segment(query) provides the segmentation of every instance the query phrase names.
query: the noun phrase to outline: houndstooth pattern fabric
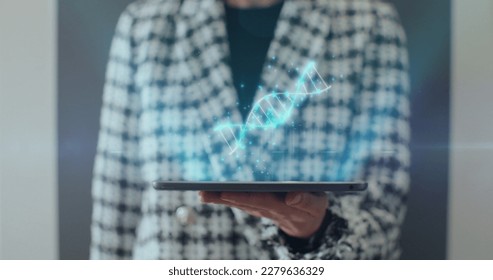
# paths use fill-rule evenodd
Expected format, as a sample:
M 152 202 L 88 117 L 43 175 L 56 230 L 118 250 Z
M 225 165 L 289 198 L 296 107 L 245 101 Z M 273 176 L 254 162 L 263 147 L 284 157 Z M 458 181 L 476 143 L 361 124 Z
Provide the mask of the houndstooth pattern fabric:
M 297 68 L 315 60 L 319 72 L 333 88 L 329 93 L 306 99 L 292 114 L 290 124 L 271 131 L 252 131 L 248 137 L 253 144 L 249 151 L 231 156 L 224 140 L 212 129 L 220 120 L 242 123 L 228 62 L 228 47 L 222 0 L 149 0 L 132 3 L 121 15 L 111 49 L 104 92 L 100 134 L 94 168 L 91 258 L 100 259 L 363 259 L 398 258 L 400 229 L 405 213 L 405 201 L 409 186 L 409 99 L 408 62 L 404 33 L 394 8 L 384 2 L 365 0 L 328 0 L 308 1 L 286 0 L 278 24 L 261 77 L 261 88 L 256 94 L 255 101 L 273 91 L 293 91 L 299 74 Z M 292 251 L 282 239 L 276 226 L 270 220 L 254 218 L 240 211 L 217 205 L 202 205 L 196 192 L 160 192 L 152 189 L 151 182 L 155 180 L 260 180 L 262 170 L 270 170 L 268 180 L 364 180 L 369 182 L 369 191 L 356 195 L 329 194 L 329 209 L 335 220 L 328 226 L 321 245 L 310 252 L 301 254 Z M 183 226 L 175 217 L 176 208 L 184 205 L 196 211 L 196 220 Z

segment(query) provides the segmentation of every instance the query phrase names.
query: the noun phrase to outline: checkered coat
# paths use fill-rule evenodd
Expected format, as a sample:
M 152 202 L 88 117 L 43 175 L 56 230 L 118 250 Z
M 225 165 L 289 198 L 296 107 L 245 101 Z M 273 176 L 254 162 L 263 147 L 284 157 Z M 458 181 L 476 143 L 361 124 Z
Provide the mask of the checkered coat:
M 261 77 L 261 86 L 256 95 L 256 101 L 273 90 L 282 92 L 294 90 L 298 76 L 297 68 L 315 60 L 319 72 L 332 87 L 330 92 L 305 99 L 292 113 L 289 124 L 273 130 L 251 131 L 248 136 L 254 145 L 233 155 L 220 135 L 213 131 L 214 126 L 225 119 L 238 123 L 242 122 L 228 61 L 228 44 L 222 0 L 150 0 L 133 2 L 121 15 L 111 49 L 104 92 L 98 148 L 94 167 L 91 257 L 97 259 L 363 259 L 398 258 L 400 229 L 405 213 L 405 201 L 409 186 L 409 109 L 408 62 L 404 33 L 394 8 L 387 3 L 368 0 L 286 0 L 282 10 Z M 269 180 L 364 180 L 370 183 L 365 194 L 349 195 L 329 194 L 329 208 L 334 218 L 324 233 L 321 245 L 306 254 L 293 251 L 279 234 L 278 228 L 269 220 L 255 218 L 240 211 L 217 205 L 202 205 L 196 192 L 159 192 L 150 187 L 153 180 L 255 180 L 260 170 L 270 170 Z M 196 212 L 195 221 L 183 225 L 175 216 L 176 209 L 184 205 Z M 256 161 L 260 158 L 264 166 L 260 169 Z

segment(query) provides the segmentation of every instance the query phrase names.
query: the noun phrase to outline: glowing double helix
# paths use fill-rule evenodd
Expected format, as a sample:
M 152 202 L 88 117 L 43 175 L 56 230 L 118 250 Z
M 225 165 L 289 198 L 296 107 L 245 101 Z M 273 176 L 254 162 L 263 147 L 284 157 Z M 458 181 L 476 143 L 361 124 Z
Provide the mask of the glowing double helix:
M 304 98 L 310 95 L 317 95 L 327 91 L 332 87 L 327 85 L 317 70 L 314 62 L 310 62 L 305 68 L 297 81 L 295 93 L 274 93 L 266 95 L 254 104 L 244 124 L 224 123 L 215 127 L 214 131 L 220 133 L 222 137 L 231 150 L 230 154 L 233 154 L 236 150 L 245 148 L 245 138 L 250 130 L 261 129 L 265 130 L 270 129 L 274 129 L 285 123 L 289 118 L 293 110 L 298 103 L 300 99 Z

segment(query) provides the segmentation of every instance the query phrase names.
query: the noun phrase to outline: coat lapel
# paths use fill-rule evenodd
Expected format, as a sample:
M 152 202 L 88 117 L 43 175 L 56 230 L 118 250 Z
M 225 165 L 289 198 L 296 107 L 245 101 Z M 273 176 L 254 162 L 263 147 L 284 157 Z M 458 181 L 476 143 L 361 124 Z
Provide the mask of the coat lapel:
M 193 84 L 189 86 L 187 94 L 191 95 L 192 100 L 197 100 L 193 104 L 196 115 L 197 126 L 203 134 L 199 141 L 203 144 L 206 159 L 211 168 L 212 173 L 209 179 L 223 181 L 253 181 L 252 173 L 246 163 L 245 151 L 239 150 L 233 154 L 225 141 L 224 137 L 231 138 L 232 134 L 222 134 L 214 130 L 219 123 L 242 123 L 241 115 L 237 105 L 238 100 L 236 91 L 234 87 L 231 70 L 228 63 L 230 54 L 225 23 L 225 15 L 223 3 L 219 0 L 203 0 L 199 1 L 191 0 L 185 2 L 180 14 L 183 18 L 177 20 L 177 29 L 185 33 L 193 33 L 190 43 L 193 47 L 198 49 L 199 54 L 191 59 L 198 67 L 199 76 Z M 193 71 L 186 71 L 190 75 L 194 75 Z
M 274 38 L 269 49 L 267 59 L 263 69 L 261 78 L 262 90 L 258 91 L 255 98 L 255 103 L 266 95 L 274 92 L 281 93 L 288 92 L 292 93 L 296 92 L 296 86 L 302 69 L 310 62 L 320 63 L 325 59 L 321 56 L 326 48 L 330 30 L 330 21 L 326 7 L 322 2 L 314 1 L 286 0 L 279 18 Z M 261 180 L 289 180 L 293 179 L 292 175 L 289 170 L 280 170 L 280 162 L 286 160 L 285 153 L 291 153 L 297 144 L 292 135 L 299 133 L 300 129 L 289 124 L 269 131 L 263 130 L 254 130 L 250 132 L 250 138 L 259 140 L 250 150 L 255 155 L 248 158 L 248 163 Z M 296 118 L 300 114 L 299 110 L 296 106 L 291 118 L 295 125 L 299 123 Z M 298 102 L 301 109 L 307 98 Z
M 219 133 L 213 129 L 220 123 L 242 124 L 243 120 L 237 105 L 238 100 L 236 91 L 234 87 L 231 70 L 228 63 L 230 54 L 225 23 L 223 0 L 202 0 L 200 1 L 185 1 L 179 16 L 184 17 L 177 20 L 177 36 L 184 35 L 193 29 L 197 42 L 191 42 L 201 53 L 193 60 L 198 66 L 200 73 L 207 75 L 207 79 L 197 79 L 197 82 L 190 86 L 190 93 L 197 102 L 194 103 L 198 128 L 199 127 L 205 132 L 201 139 L 204 146 L 204 150 L 212 168 L 213 173 L 212 180 L 240 180 L 249 181 L 255 179 L 253 171 L 256 159 L 250 156 L 249 151 L 239 149 L 231 154 L 231 150 L 224 138 L 232 140 L 234 133 Z M 300 69 L 310 61 L 319 61 L 321 51 L 324 47 L 329 33 L 330 25 L 326 10 L 316 1 L 285 0 L 276 29 L 274 38 L 268 51 L 267 59 L 262 71 L 261 78 L 262 89 L 256 93 L 255 101 L 274 91 L 283 92 L 287 91 L 291 92 L 295 89 L 298 76 L 296 68 Z M 266 131 L 259 130 L 251 132 L 254 137 L 259 135 Z M 194 75 L 192 71 L 188 71 L 190 75 Z
M 258 100 L 265 94 L 274 91 L 282 91 L 294 92 L 299 74 L 297 69 L 301 69 L 310 61 L 320 61 L 320 57 L 330 31 L 330 21 L 327 15 L 327 10 L 317 1 L 285 0 L 284 6 L 279 18 L 274 38 L 269 49 L 267 62 L 264 66 L 262 77 L 262 81 L 265 91 L 260 91 L 257 95 Z

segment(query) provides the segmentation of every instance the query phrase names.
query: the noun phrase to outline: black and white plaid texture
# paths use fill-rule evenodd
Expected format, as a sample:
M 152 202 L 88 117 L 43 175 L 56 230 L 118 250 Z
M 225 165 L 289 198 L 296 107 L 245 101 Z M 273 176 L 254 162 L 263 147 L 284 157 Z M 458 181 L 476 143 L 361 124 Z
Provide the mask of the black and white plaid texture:
M 404 34 L 395 11 L 388 3 L 366 0 L 286 0 L 261 78 L 263 89 L 257 93 L 256 100 L 275 89 L 282 91 L 294 89 L 298 75 L 295 67 L 303 67 L 309 61 L 315 61 L 319 71 L 333 87 L 329 93 L 307 99 L 293 114 L 291 119 L 297 128 L 288 125 L 273 131 L 253 131 L 248 137 L 255 145 L 247 151 L 259 156 L 229 155 L 229 149 L 222 138 L 211 130 L 219 121 L 229 119 L 236 123 L 242 123 L 228 62 L 228 49 L 222 0 L 137 1 L 129 6 L 120 18 L 112 46 L 105 87 L 98 147 L 94 170 L 91 257 L 97 259 L 141 258 L 162 259 L 363 259 L 398 258 L 400 229 L 405 213 L 405 201 L 409 185 L 409 113 L 408 61 Z M 330 210 L 336 218 L 328 228 L 321 246 L 314 251 L 303 254 L 291 252 L 279 236 L 277 227 L 267 219 L 257 219 L 237 210 L 215 205 L 201 205 L 197 193 L 159 192 L 152 189 L 149 183 L 155 180 L 253 180 L 257 171 L 256 161 L 261 156 L 273 180 L 366 180 L 371 184 L 366 194 L 347 196 L 329 195 Z M 197 218 L 194 224 L 181 225 L 175 217 L 175 210 L 184 204 L 196 210 Z

